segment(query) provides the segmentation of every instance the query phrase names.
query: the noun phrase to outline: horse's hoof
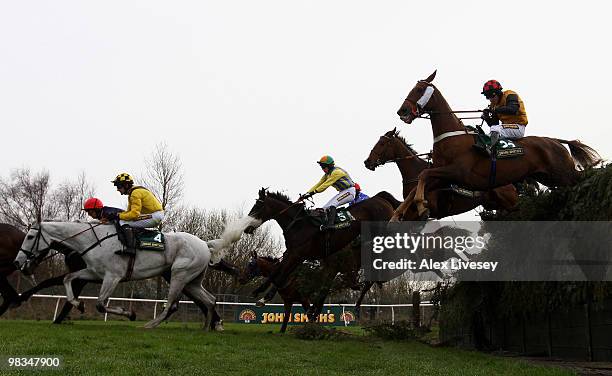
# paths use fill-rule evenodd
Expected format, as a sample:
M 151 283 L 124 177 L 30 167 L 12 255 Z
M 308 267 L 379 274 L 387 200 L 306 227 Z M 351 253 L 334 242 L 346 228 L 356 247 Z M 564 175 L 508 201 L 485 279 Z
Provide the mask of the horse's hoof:
M 420 215 L 419 220 L 424 221 L 428 220 L 430 216 L 430 210 L 426 208 L 424 212 Z
M 221 332 L 225 330 L 223 325 L 223 321 L 221 320 L 214 324 L 214 331 L 219 332 Z
M 261 299 L 259 300 L 255 303 L 256 308 L 257 307 L 263 307 L 267 304 L 266 303 L 264 299 Z
M 129 321 L 134 321 L 136 320 L 136 316 L 135 312 L 132 311 L 128 317 Z

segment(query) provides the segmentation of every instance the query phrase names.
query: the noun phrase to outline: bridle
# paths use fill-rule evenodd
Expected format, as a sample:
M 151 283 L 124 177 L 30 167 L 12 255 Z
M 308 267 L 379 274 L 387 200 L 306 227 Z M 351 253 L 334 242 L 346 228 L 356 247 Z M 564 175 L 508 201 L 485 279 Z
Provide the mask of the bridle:
M 277 220 L 277 217 L 284 213 L 293 207 L 301 205 L 300 209 L 296 212 L 291 221 L 285 230 L 286 231 L 290 229 L 300 218 L 300 214 L 305 210 L 305 206 L 302 201 L 303 200 L 299 200 L 284 208 L 275 214 L 270 216 L 267 220 L 273 219 Z M 255 201 L 264 205 L 265 200 L 260 198 Z M 256 214 L 251 211 L 248 215 Z
M 420 157 L 424 156 L 428 157 L 426 162 L 431 166 L 431 161 L 430 161 L 432 153 L 431 152 L 418 154 L 395 158 L 383 161 L 382 162 L 381 154 L 373 150 L 370 152 L 377 157 L 374 163 L 376 164 L 372 167 L 378 167 L 384 165 L 388 163 L 395 163 L 404 160 L 409 160 L 414 158 L 418 158 L 422 160 Z M 385 135 L 382 135 L 381 138 L 384 138 L 390 141 L 393 137 Z
M 423 110 L 431 98 L 437 88 L 432 84 L 424 80 L 419 80 L 417 84 L 422 83 L 428 86 L 423 94 L 415 104 L 407 98 L 405 100 L 410 106 L 412 115 L 414 116 L 413 120 L 417 118 L 430 119 L 432 115 L 443 114 L 468 113 L 475 113 L 484 112 L 481 110 L 445 111 L 441 111 Z M 464 128 L 464 130 L 459 130 L 442 133 L 434 138 L 433 143 L 435 144 L 446 138 L 463 135 L 473 135 L 477 133 L 468 131 L 463 124 L 461 120 L 474 119 L 480 119 L 480 117 L 456 117 Z M 401 119 L 405 121 L 404 117 L 400 116 Z
M 437 88 L 431 83 L 424 80 L 419 80 L 417 84 L 421 83 L 427 86 L 423 94 L 416 103 L 415 103 L 407 98 L 405 100 L 410 107 L 410 111 L 414 118 L 431 119 L 431 115 L 446 114 L 469 113 L 482 113 L 482 110 L 469 110 L 447 111 L 440 111 L 424 110 L 424 108 L 427 104 L 431 98 L 433 94 Z M 480 119 L 480 117 L 472 117 L 458 117 L 459 121 L 460 120 Z
M 43 261 L 56 255 L 55 253 L 47 256 L 47 253 L 55 248 L 59 248 L 59 246 L 66 241 L 74 238 L 88 231 L 92 231 L 96 239 L 95 243 L 78 254 L 82 256 L 100 244 L 105 240 L 118 235 L 117 231 L 100 239 L 93 228 L 95 228 L 103 223 L 92 224 L 88 222 L 89 227 L 72 235 L 65 238 L 60 241 L 49 241 L 45 238 L 42 227 L 31 227 L 30 230 L 36 230 L 36 237 L 29 250 L 20 247 L 20 251 L 24 253 L 28 261 L 32 261 L 37 264 L 39 264 Z M 48 245 L 44 248 L 39 250 L 40 238 Z M 38 250 L 38 255 L 33 254 L 34 249 Z

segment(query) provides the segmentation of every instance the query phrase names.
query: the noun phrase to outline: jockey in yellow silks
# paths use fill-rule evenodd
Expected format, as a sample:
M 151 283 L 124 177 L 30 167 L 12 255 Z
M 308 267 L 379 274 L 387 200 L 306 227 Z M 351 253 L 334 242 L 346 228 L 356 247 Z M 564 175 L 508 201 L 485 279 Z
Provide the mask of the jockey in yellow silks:
M 158 226 L 164 218 L 164 213 L 162 205 L 159 201 L 150 191 L 143 187 L 139 186 L 134 186 L 134 182 L 131 176 L 125 172 L 117 176 L 112 182 L 117 188 L 122 195 L 128 195 L 128 206 L 127 210 L 114 215 L 108 220 L 118 219 L 123 231 L 125 238 L 126 249 L 118 254 L 133 254 L 135 251 L 134 246 L 135 240 L 132 228 L 150 228 Z
M 325 155 L 317 162 L 324 172 L 323 177 L 311 188 L 307 192 L 302 198 L 309 197 L 317 193 L 323 192 L 330 186 L 334 187 L 338 192 L 335 196 L 326 203 L 323 208 L 328 209 L 328 221 L 326 227 L 332 227 L 336 211 L 336 207 L 350 202 L 354 200 L 356 195 L 355 184 L 348 173 L 342 168 L 335 166 L 334 160 L 331 156 Z
M 509 90 L 503 91 L 501 84 L 495 80 L 489 80 L 484 84 L 482 93 L 490 102 L 489 107 L 483 111 L 482 119 L 490 126 L 491 148 L 488 149 L 489 153 L 500 138 L 515 139 L 524 137 L 525 132 L 525 128 L 528 122 L 527 115 L 523 101 L 516 92 Z

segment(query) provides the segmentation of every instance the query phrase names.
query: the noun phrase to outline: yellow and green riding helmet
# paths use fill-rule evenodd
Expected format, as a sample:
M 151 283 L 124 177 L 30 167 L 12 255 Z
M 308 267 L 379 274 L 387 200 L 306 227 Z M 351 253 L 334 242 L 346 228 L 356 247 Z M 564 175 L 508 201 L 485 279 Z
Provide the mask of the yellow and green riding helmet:
M 330 167 L 334 165 L 334 160 L 331 156 L 327 155 L 323 155 L 317 163 L 322 167 Z

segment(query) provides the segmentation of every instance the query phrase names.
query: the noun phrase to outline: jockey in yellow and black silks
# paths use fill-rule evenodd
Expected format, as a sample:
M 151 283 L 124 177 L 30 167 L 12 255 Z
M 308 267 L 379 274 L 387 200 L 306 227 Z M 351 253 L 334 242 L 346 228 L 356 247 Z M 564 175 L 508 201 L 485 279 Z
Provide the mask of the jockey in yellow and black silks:
M 492 149 L 500 138 L 515 139 L 524 137 L 525 131 L 528 121 L 527 115 L 523 101 L 516 92 L 509 90 L 503 90 L 501 84 L 495 80 L 488 80 L 483 87 L 482 94 L 490 101 L 490 105 L 483 112 L 482 118 L 490 126 L 491 146 Z
M 335 188 L 338 192 L 335 196 L 326 203 L 323 208 L 328 209 L 328 218 L 327 227 L 332 227 L 336 211 L 336 207 L 344 204 L 349 203 L 355 199 L 355 184 L 348 173 L 342 168 L 335 166 L 335 162 L 331 156 L 325 155 L 317 162 L 322 169 L 324 173 L 323 177 L 311 188 L 307 192 L 302 198 L 309 197 L 317 193 L 321 193 L 331 186 Z
M 135 251 L 133 246 L 134 242 L 134 236 L 132 228 L 150 228 L 158 226 L 162 221 L 164 217 L 164 213 L 162 205 L 159 201 L 150 191 L 143 187 L 139 186 L 134 186 L 134 182 L 131 176 L 125 172 L 117 176 L 112 182 L 117 188 L 122 195 L 128 195 L 128 206 L 127 210 L 114 215 L 108 220 L 118 219 L 126 237 L 126 243 L 127 249 L 119 254 L 127 253 L 132 255 Z

